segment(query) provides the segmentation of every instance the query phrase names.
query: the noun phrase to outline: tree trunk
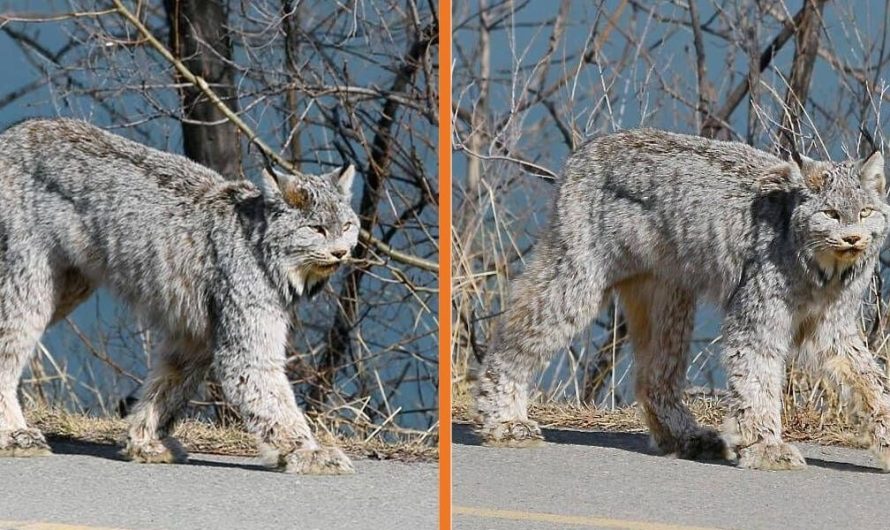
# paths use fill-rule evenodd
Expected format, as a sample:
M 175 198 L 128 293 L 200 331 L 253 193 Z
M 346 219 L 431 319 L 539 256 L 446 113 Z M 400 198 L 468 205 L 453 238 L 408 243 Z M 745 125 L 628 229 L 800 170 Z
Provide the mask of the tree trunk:
M 805 112 L 804 108 L 807 98 L 814 63 L 818 52 L 822 23 L 822 13 L 827 0 L 806 0 L 802 17 L 795 33 L 796 48 L 789 80 L 789 85 L 785 100 L 786 111 L 782 123 L 782 129 L 792 131 L 796 137 L 801 132 L 800 121 Z M 791 138 L 787 135 L 783 135 L 781 142 L 784 149 L 791 149 Z
M 744 81 L 738 84 L 734 90 L 727 96 L 725 104 L 713 115 L 709 116 L 703 127 L 703 135 L 709 137 L 717 137 L 718 133 L 726 130 L 726 126 L 732 114 L 752 88 L 752 79 L 759 78 L 760 74 L 769 66 L 774 58 L 791 37 L 796 33 L 796 29 L 803 19 L 807 7 L 803 7 L 795 16 L 792 21 L 786 22 L 782 29 L 760 55 L 759 61 L 751 61 L 749 67 L 751 71 Z M 757 68 L 756 72 L 752 71 Z
M 165 8 L 169 25 L 170 51 L 196 75 L 205 79 L 231 110 L 238 110 L 233 69 L 229 66 L 232 56 L 232 46 L 227 31 L 228 24 L 226 6 L 219 0 L 165 0 Z M 236 180 L 243 178 L 241 167 L 241 149 L 238 130 L 210 100 L 195 86 L 188 84 L 181 92 L 183 116 L 189 120 L 207 124 L 182 122 L 183 144 L 185 156 L 218 172 L 227 179 Z M 215 378 L 207 384 L 207 398 L 212 404 L 217 418 L 225 425 L 237 422 L 238 414 L 224 399 L 222 391 Z
M 296 80 L 300 77 L 298 60 L 299 54 L 299 33 L 301 14 L 303 3 L 295 0 L 283 0 L 283 25 L 285 33 L 285 69 L 292 78 Z M 287 107 L 286 112 L 290 139 L 289 144 L 291 156 L 290 160 L 295 170 L 299 171 L 301 167 L 300 159 L 302 154 L 299 113 L 298 107 L 299 99 L 296 88 L 292 86 L 287 89 L 286 96 Z
M 237 110 L 234 83 L 234 71 L 229 65 L 232 55 L 232 46 L 227 31 L 227 9 L 221 0 L 164 0 L 170 32 L 170 49 L 194 73 L 207 81 L 223 101 L 233 110 Z M 206 124 L 182 122 L 184 149 L 186 156 L 220 173 L 229 180 L 242 178 L 240 163 L 240 143 L 237 128 L 229 122 L 216 106 L 205 97 L 197 87 L 189 86 L 181 90 L 184 117 L 191 121 L 206 122 Z

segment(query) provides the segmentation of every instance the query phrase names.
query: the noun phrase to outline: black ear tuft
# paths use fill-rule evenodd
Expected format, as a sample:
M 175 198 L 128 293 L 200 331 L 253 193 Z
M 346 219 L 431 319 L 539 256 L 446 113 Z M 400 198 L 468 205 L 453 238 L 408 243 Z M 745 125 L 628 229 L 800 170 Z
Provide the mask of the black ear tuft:
M 801 155 L 797 149 L 796 144 L 796 140 L 792 132 L 785 128 L 782 128 L 781 132 L 786 139 L 788 144 L 787 148 L 790 159 L 796 163 L 799 169 L 803 169 L 803 160 Z
M 876 143 L 874 138 L 864 126 L 860 126 L 860 131 L 863 137 L 868 144 L 870 149 L 869 155 L 864 158 L 868 159 L 877 152 L 880 151 L 880 147 Z

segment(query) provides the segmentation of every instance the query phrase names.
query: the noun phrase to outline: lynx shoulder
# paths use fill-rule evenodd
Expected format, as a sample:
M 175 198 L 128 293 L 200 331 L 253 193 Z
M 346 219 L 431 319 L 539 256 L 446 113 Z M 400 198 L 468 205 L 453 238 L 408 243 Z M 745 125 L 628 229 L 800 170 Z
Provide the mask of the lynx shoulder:
M 548 356 L 589 323 L 602 303 L 615 294 L 621 303 L 634 348 L 637 397 L 657 448 L 689 458 L 725 456 L 745 467 L 782 469 L 804 466 L 797 448 L 782 442 L 780 412 L 785 360 L 795 356 L 839 385 L 870 429 L 874 450 L 885 470 L 890 468 L 890 404 L 881 373 L 856 327 L 858 308 L 890 226 L 890 209 L 885 201 L 884 159 L 877 147 L 864 160 L 815 161 L 794 152 L 788 161 L 748 146 L 649 129 L 626 131 L 597 138 L 582 147 L 568 159 L 554 204 L 549 227 L 542 234 L 527 269 L 511 284 L 511 294 L 476 384 L 476 405 L 481 417 L 480 435 L 491 445 L 534 445 L 542 440 L 538 426 L 526 417 L 530 374 Z M 724 309 L 723 350 L 732 404 L 723 434 L 699 426 L 681 400 L 694 311 L 699 300 L 711 300 Z
M 264 173 L 261 185 L 227 181 L 214 172 L 183 157 L 153 149 L 77 120 L 28 120 L 0 134 L 0 455 L 42 454 L 49 450 L 41 433 L 26 424 L 16 397 L 17 380 L 45 329 L 71 311 L 95 289 L 103 285 L 166 334 L 166 339 L 130 420 L 127 456 L 139 462 L 164 462 L 184 459 L 184 452 L 170 435 L 175 421 L 212 365 L 228 398 L 241 409 L 247 425 L 274 464 L 292 472 L 337 473 L 352 471 L 349 460 L 339 449 L 319 447 L 295 401 L 284 372 L 285 350 L 292 306 L 299 298 L 313 295 L 350 254 L 358 239 L 358 218 L 350 206 L 352 165 L 324 175 Z

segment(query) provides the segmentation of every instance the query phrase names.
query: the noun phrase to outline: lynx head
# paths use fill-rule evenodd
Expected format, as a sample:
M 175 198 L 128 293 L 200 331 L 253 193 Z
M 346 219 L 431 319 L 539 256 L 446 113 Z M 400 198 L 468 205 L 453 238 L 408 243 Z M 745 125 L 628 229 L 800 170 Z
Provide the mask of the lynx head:
M 837 278 L 844 281 L 850 278 L 880 251 L 890 227 L 890 209 L 885 200 L 884 160 L 881 152 L 876 149 L 864 159 L 833 162 L 816 161 L 792 152 L 792 160 L 770 169 L 762 183 L 767 190 L 775 190 L 777 183 L 783 191 L 791 191 L 795 197 L 795 204 L 791 218 L 792 237 L 799 246 L 799 258 L 824 282 Z
M 266 207 L 267 226 L 263 241 L 264 251 L 270 266 L 294 294 L 314 296 L 322 289 L 326 281 L 349 256 L 357 243 L 359 228 L 358 217 L 350 205 L 352 183 L 355 171 L 351 164 L 330 173 L 320 175 L 283 173 L 270 169 L 263 172 L 262 190 Z

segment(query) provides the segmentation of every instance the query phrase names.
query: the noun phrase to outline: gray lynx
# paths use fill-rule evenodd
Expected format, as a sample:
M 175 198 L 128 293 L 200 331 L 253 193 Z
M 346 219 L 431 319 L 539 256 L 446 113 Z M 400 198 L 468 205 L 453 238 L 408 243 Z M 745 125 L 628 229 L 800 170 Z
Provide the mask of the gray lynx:
M 530 377 L 544 359 L 586 325 L 613 293 L 622 304 L 634 350 L 637 398 L 657 449 L 687 458 L 728 458 L 749 469 L 792 469 L 806 464 L 797 448 L 782 441 L 781 409 L 785 362 L 793 357 L 834 383 L 868 429 L 873 451 L 884 470 L 890 470 L 890 403 L 881 369 L 866 346 L 855 319 L 888 231 L 890 210 L 885 202 L 884 160 L 877 147 L 867 159 L 838 162 L 813 161 L 794 152 L 789 162 L 746 145 L 652 130 L 631 130 L 591 140 L 568 160 L 549 223 L 525 272 L 512 283 L 512 292 L 475 386 L 477 410 L 481 417 L 480 433 L 489 445 L 523 446 L 541 443 L 541 428 L 527 417 Z M 724 309 L 723 346 L 731 408 L 721 434 L 698 425 L 682 399 L 695 306 L 701 300 L 711 300 Z
M 27 425 L 16 396 L 19 376 L 45 329 L 65 316 L 101 285 L 108 288 L 150 323 L 165 332 L 165 341 L 131 416 L 125 455 L 137 462 L 183 461 L 186 452 L 171 436 L 173 424 L 212 366 L 227 398 L 237 407 L 271 466 L 294 473 L 333 474 L 352 472 L 351 462 L 340 449 L 319 446 L 298 406 L 284 369 L 292 308 L 299 298 L 313 295 L 351 252 L 358 240 L 358 218 L 350 206 L 353 166 L 324 175 L 294 175 L 266 172 L 260 188 L 247 181 L 232 182 L 185 158 L 155 150 L 76 120 L 28 120 L 0 134 L 0 455 L 25 456 L 50 452 L 42 433 Z

